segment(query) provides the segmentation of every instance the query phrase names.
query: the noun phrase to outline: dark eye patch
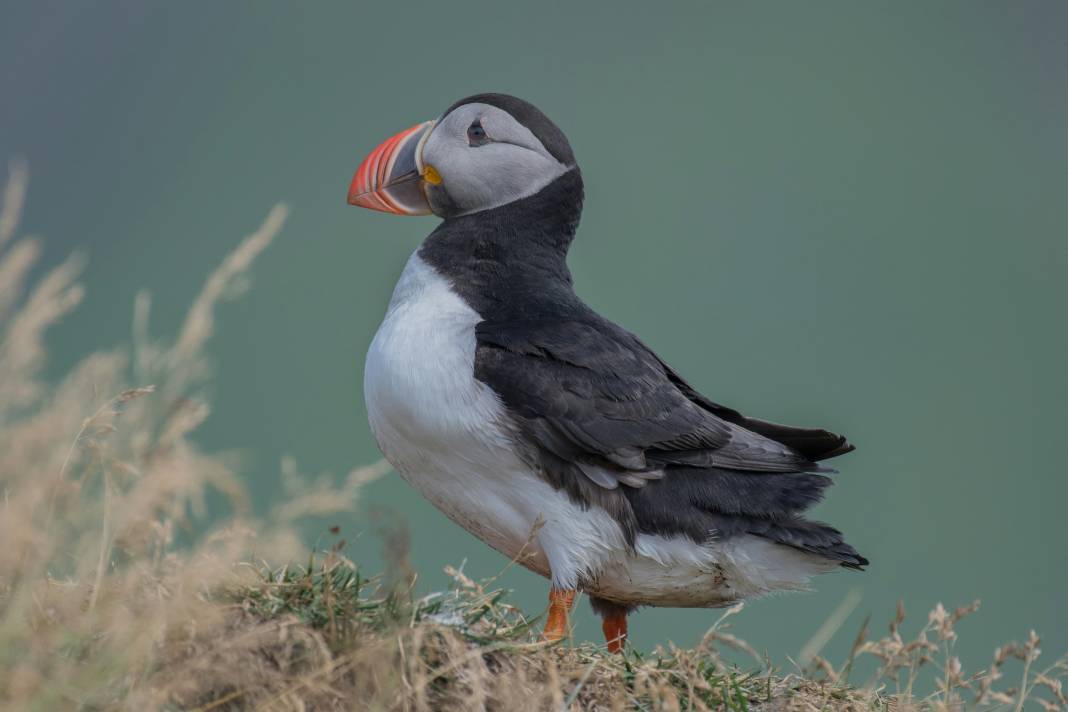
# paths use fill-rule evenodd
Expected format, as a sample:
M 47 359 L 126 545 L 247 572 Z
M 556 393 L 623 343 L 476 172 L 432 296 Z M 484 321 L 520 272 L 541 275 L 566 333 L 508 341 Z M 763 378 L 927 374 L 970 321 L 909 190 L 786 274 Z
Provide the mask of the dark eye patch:
M 481 120 L 477 119 L 467 128 L 467 137 L 469 142 L 469 146 L 474 147 L 480 146 L 490 142 L 490 140 L 481 124 Z

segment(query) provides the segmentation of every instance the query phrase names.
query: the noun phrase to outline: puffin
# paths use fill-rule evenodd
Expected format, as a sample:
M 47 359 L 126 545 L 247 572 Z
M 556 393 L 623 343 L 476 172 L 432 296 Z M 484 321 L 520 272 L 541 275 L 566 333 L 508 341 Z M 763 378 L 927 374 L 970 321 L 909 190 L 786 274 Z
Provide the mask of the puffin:
M 803 516 L 821 498 L 835 471 L 817 463 L 854 450 L 845 437 L 823 429 L 794 427 L 749 417 L 702 394 L 635 335 L 597 313 L 576 295 L 566 259 L 583 210 L 583 178 L 571 146 L 561 129 L 533 104 L 507 94 L 483 93 L 456 101 L 437 119 L 416 124 L 381 143 L 360 164 L 348 190 L 348 204 L 398 215 L 434 215 L 441 220 L 406 262 L 365 360 L 364 391 L 369 423 L 378 447 L 399 474 L 450 519 L 491 547 L 549 581 L 549 600 L 542 639 L 556 641 L 570 635 L 569 615 L 578 592 L 585 593 L 601 620 L 608 651 L 624 650 L 628 614 L 642 606 L 716 608 L 777 591 L 806 590 L 811 576 L 842 567 L 859 570 L 869 563 L 833 527 Z

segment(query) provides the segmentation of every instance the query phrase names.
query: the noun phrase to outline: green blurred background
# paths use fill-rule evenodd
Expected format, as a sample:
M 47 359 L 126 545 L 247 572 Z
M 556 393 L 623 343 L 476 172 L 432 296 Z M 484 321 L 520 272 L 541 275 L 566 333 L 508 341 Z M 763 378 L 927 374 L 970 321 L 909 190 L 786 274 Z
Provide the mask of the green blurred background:
M 306 471 L 344 471 L 377 458 L 362 403 L 362 362 L 402 264 L 435 222 L 349 209 L 344 194 L 359 160 L 380 140 L 479 90 L 515 93 L 542 107 L 568 133 L 587 179 L 587 209 L 571 261 L 579 293 L 601 312 L 636 332 L 707 394 L 756 416 L 843 431 L 858 445 L 818 515 L 842 528 L 873 564 L 867 574 L 837 573 L 818 580 L 818 592 L 758 600 L 736 619 L 735 631 L 782 662 L 855 588 L 864 598 L 830 648 L 841 656 L 867 611 L 881 630 L 899 596 L 918 618 L 940 599 L 949 606 L 982 598 L 984 610 L 961 628 L 965 667 L 984 664 L 996 644 L 1036 628 L 1054 653 L 1068 649 L 1066 420 L 1068 159 L 1068 4 L 1058 2 L 585 4 L 540 2 L 520 8 L 497 3 L 84 3 L 5 2 L 0 25 L 0 160 L 24 155 L 32 171 L 24 229 L 47 237 L 47 265 L 76 248 L 89 252 L 88 300 L 53 336 L 53 370 L 58 373 L 91 350 L 128 339 L 133 297 L 142 286 L 154 291 L 153 331 L 171 334 L 205 276 L 278 199 L 294 210 L 282 236 L 255 267 L 255 289 L 222 312 L 216 354 L 215 412 L 200 437 L 208 449 L 240 449 L 259 506 L 277 496 L 279 457 L 291 452 Z M 391 475 L 368 487 L 362 509 L 337 521 L 369 569 L 381 564 L 373 510 L 406 517 L 421 591 L 445 585 L 442 565 L 462 562 L 473 577 L 495 574 L 505 563 Z M 637 644 L 693 643 L 718 613 L 650 609 L 632 623 Z M 546 584 L 514 568 L 503 579 L 529 611 L 544 606 Z M 596 639 L 599 629 L 583 604 L 577 634 Z

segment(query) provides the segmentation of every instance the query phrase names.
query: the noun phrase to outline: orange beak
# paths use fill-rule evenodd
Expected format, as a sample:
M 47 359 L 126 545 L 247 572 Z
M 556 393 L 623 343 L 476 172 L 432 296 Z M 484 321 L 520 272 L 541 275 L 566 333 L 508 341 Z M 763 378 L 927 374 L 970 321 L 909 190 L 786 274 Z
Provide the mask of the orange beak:
M 421 157 L 422 147 L 436 122 L 428 121 L 409 128 L 384 141 L 367 156 L 360 165 L 349 188 L 347 203 L 379 211 L 402 215 L 423 215 L 432 213 L 426 196 Z

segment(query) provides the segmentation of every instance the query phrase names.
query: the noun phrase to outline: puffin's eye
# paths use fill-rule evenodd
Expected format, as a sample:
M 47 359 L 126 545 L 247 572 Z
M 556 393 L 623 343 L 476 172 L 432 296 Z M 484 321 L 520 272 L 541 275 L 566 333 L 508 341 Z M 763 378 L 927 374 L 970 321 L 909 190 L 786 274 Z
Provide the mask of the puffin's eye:
M 473 147 L 482 145 L 490 141 L 483 128 L 480 120 L 476 120 L 467 128 L 467 136 L 469 141 L 469 145 Z

